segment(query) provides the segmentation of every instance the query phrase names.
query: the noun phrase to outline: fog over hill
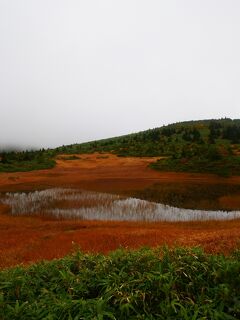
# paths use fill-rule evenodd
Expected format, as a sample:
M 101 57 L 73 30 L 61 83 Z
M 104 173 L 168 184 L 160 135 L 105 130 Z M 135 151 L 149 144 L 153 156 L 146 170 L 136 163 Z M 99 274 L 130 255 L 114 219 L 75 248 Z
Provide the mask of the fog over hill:
M 229 117 L 237 118 L 239 114 L 240 97 L 239 93 L 240 51 L 239 33 L 240 29 L 240 4 L 239 0 L 225 1 L 206 0 L 200 1 L 183 0 L 179 1 L 173 0 L 165 1 L 127 0 L 117 1 L 105 0 L 101 1 L 53 0 L 31 1 L 5 0 L 0 2 L 0 109 L 1 113 L 0 134 L 0 146 L 17 146 L 21 148 L 48 148 L 122 135 L 185 120 Z

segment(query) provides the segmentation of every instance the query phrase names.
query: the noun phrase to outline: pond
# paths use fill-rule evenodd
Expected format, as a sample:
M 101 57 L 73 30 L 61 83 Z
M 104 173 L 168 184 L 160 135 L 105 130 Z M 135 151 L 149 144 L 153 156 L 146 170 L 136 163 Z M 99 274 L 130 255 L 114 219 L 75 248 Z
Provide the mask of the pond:
M 0 202 L 10 207 L 10 214 L 15 215 L 38 215 L 60 219 L 104 220 L 113 221 L 146 221 L 150 222 L 157 221 L 170 221 L 174 222 L 181 221 L 195 221 L 240 219 L 240 211 L 223 211 L 184 209 L 131 197 L 127 197 L 111 194 L 63 188 L 54 188 L 45 190 L 31 192 L 13 193 L 6 193 L 1 195 Z

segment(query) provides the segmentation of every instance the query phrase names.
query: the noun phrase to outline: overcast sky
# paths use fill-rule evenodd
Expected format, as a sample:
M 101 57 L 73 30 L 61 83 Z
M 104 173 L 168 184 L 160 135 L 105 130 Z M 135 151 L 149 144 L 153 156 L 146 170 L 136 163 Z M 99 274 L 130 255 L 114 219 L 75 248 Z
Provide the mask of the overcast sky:
M 240 0 L 86 0 L 0 0 L 0 145 L 14 145 L 40 147 L 51 147 L 119 135 L 138 131 L 184 120 L 227 117 L 240 119 Z

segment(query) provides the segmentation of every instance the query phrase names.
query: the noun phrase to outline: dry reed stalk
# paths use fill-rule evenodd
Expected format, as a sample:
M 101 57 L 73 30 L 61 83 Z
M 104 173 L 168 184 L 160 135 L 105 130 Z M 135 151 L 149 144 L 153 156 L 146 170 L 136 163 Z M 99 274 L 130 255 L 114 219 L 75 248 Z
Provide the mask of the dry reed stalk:
M 10 206 L 12 215 L 38 215 L 47 216 L 59 219 L 73 219 L 96 220 L 123 221 L 193 221 L 216 220 L 228 220 L 240 218 L 240 211 L 233 211 L 229 212 L 223 211 L 207 211 L 201 210 L 183 209 L 161 204 L 133 198 L 124 198 L 117 195 L 102 193 L 69 189 L 56 188 L 26 193 L 6 193 L 0 200 L 4 204 Z

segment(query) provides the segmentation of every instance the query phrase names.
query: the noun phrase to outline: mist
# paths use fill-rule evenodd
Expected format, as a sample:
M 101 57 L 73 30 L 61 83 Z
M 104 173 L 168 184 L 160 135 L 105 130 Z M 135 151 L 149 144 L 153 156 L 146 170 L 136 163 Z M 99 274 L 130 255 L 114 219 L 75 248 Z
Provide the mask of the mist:
M 160 126 L 164 124 L 186 120 L 220 118 L 224 117 L 239 118 L 240 102 L 240 44 L 239 40 L 240 26 L 240 2 L 236 0 L 205 0 L 201 1 L 181 0 L 157 1 L 127 0 L 118 1 L 104 0 L 77 1 L 49 0 L 34 1 L 0 0 L 0 7 L 0 120 L 0 147 L 29 148 L 53 147 L 126 134 Z

